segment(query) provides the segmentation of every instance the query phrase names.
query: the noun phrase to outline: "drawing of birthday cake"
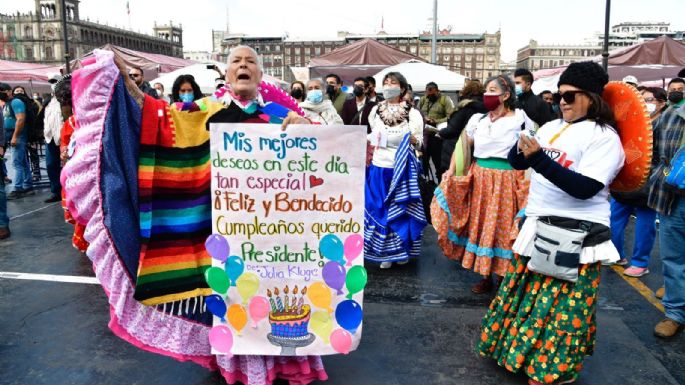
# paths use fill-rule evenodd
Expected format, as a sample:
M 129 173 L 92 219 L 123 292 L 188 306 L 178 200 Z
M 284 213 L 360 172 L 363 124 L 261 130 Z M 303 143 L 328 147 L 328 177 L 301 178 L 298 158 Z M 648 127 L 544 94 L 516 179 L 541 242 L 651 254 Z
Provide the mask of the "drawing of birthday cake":
M 283 296 L 280 295 L 281 291 L 276 287 L 272 293 L 270 289 L 267 290 L 267 295 L 271 304 L 271 311 L 269 315 L 269 320 L 271 327 L 271 335 L 279 339 L 296 341 L 308 339 L 311 335 L 308 331 L 308 326 L 311 315 L 311 307 L 303 302 L 307 289 L 306 287 L 299 291 L 296 285 L 292 291 L 292 295 L 290 295 L 290 289 L 286 285 L 283 289 Z

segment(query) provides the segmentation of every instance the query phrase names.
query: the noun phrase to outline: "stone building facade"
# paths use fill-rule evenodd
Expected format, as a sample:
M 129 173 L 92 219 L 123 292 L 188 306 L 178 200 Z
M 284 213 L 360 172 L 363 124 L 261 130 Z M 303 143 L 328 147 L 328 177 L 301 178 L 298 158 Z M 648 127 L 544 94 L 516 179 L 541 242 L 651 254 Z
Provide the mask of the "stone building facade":
M 65 56 L 61 21 L 62 9 L 60 0 L 35 0 L 35 11 L 24 14 L 19 13 L 11 15 L 0 14 L 0 59 L 39 63 L 51 65 L 62 64 Z M 154 25 L 154 35 L 148 35 L 92 22 L 81 18 L 78 0 L 65 0 L 67 25 L 67 32 L 69 39 L 69 58 L 74 59 L 88 53 L 93 49 L 109 43 L 122 47 L 139 51 L 162 54 L 177 57 L 183 57 L 183 49 L 182 28 L 171 23 L 167 25 Z

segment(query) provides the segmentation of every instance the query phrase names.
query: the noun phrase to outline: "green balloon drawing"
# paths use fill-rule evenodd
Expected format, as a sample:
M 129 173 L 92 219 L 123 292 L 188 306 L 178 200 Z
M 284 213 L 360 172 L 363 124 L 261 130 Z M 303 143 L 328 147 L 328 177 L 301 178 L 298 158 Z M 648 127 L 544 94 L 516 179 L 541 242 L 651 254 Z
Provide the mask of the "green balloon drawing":
M 353 267 L 348 270 L 346 278 L 346 287 L 348 291 L 347 299 L 352 299 L 353 295 L 363 290 L 367 283 L 368 278 L 366 269 L 362 266 L 357 265 Z

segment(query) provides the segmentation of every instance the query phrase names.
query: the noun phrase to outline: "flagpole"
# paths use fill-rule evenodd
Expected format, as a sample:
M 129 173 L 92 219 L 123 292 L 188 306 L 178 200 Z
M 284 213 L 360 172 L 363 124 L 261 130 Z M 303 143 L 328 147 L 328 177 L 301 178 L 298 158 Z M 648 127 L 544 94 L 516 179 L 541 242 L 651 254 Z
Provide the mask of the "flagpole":
M 126 5 L 127 9 L 127 13 L 129 29 L 130 30 L 132 31 L 132 28 L 130 14 L 130 10 L 129 1 L 127 1 Z

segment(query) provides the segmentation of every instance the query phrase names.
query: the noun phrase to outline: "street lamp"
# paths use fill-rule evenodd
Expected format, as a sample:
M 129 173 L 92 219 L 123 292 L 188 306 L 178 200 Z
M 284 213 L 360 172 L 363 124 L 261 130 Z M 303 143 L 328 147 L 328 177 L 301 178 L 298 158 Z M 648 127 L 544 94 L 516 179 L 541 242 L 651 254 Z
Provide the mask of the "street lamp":
M 65 73 L 68 74 L 70 73 L 70 57 L 68 39 L 68 35 L 66 15 L 66 7 L 65 0 L 61 0 L 61 22 L 63 33 L 64 52 L 65 66 Z
M 609 46 L 609 36 L 610 14 L 610 10 L 611 0 L 606 0 L 605 23 L 603 50 L 602 56 L 603 58 L 603 68 L 608 75 L 608 68 Z

